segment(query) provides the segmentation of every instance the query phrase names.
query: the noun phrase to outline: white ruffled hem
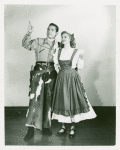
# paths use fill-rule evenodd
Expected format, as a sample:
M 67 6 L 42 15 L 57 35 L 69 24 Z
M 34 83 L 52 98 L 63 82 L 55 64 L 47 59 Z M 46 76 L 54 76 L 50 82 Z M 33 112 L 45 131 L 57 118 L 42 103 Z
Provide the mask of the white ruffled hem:
M 53 111 L 52 117 L 52 121 L 54 119 L 58 120 L 58 122 L 66 123 L 70 123 L 74 122 L 77 123 L 83 120 L 92 119 L 96 117 L 97 117 L 97 116 L 92 107 L 90 103 L 89 104 L 89 100 L 88 103 L 90 107 L 90 111 L 86 113 L 83 113 L 72 116 L 66 116 L 55 114 Z
M 29 127 L 34 127 L 36 130 L 36 127 L 34 125 L 24 124 Z

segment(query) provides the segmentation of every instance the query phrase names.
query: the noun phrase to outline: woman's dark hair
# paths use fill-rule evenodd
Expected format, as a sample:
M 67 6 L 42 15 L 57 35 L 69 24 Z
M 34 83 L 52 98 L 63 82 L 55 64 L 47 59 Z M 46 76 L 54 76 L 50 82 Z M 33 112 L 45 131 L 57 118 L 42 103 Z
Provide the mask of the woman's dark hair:
M 71 48 L 76 48 L 76 44 L 74 36 L 74 34 L 71 34 L 66 31 L 64 31 L 61 33 L 61 37 L 63 34 L 67 34 L 70 38 L 70 44 Z M 65 47 L 64 46 L 64 43 L 63 45 L 61 41 L 61 48 Z
M 55 26 L 56 28 L 56 32 L 60 31 L 59 30 L 59 27 L 55 24 L 54 23 L 50 23 L 49 26 Z

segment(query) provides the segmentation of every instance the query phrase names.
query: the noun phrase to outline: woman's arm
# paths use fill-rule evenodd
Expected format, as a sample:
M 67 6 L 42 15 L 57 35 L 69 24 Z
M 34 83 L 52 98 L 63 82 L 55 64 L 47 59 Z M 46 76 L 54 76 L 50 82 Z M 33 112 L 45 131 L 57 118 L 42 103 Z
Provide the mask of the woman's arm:
M 78 50 L 77 54 L 76 55 L 76 66 L 78 71 L 83 69 L 84 65 L 83 55 L 84 51 L 85 50 Z
M 83 54 L 80 54 L 78 59 L 77 66 L 78 70 L 79 70 L 83 69 L 84 65 Z

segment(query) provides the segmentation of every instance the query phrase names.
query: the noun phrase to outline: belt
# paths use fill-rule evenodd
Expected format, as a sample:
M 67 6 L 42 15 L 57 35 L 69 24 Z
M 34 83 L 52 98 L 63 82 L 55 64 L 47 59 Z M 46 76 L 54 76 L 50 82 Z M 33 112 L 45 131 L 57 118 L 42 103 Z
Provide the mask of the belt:
M 42 74 L 46 72 L 50 72 L 56 70 L 54 69 L 56 68 L 52 67 L 47 69 L 36 71 L 29 71 L 32 73 L 37 73 L 35 74 L 39 73 Z
M 54 62 L 49 62 L 43 61 L 39 61 L 35 63 L 37 64 L 35 65 L 42 65 L 53 66 L 54 64 Z
M 54 62 L 49 62 L 39 61 L 35 63 L 37 64 L 34 66 L 34 71 L 39 71 L 41 67 L 42 71 L 43 70 L 53 67 L 52 68 L 54 67 Z

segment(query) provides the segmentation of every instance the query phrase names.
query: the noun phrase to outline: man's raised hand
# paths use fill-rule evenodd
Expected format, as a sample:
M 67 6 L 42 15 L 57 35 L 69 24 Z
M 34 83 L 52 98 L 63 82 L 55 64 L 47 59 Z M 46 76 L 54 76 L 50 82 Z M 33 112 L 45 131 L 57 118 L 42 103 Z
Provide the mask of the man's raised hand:
M 30 21 L 29 20 L 28 31 L 28 32 L 32 32 L 33 31 L 33 27 Z

